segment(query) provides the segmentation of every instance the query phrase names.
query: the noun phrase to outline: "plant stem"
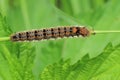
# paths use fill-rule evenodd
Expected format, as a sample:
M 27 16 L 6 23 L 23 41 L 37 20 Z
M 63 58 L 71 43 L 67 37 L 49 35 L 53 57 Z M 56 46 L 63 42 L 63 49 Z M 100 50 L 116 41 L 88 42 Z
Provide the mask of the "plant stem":
M 99 34 L 112 33 L 120 33 L 120 31 L 115 30 L 111 31 L 105 30 L 101 31 L 103 30 L 99 31 L 95 30 L 97 31 L 91 31 L 91 34 Z
M 10 40 L 10 37 L 2 37 L 1 36 L 0 41 L 3 41 Z

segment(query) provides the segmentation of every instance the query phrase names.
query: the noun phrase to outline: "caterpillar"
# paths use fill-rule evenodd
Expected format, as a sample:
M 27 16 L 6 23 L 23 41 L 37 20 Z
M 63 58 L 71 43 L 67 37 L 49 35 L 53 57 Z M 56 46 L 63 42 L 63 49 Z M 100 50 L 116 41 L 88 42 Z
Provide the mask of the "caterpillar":
M 62 27 L 58 27 L 52 28 L 40 29 L 36 30 L 38 29 L 29 31 L 18 32 L 14 34 L 13 33 L 10 37 L 10 40 L 14 42 L 21 41 L 26 41 L 41 40 L 50 39 L 54 38 L 52 39 L 67 37 L 72 37 L 76 36 L 80 37 L 78 36 L 87 37 L 89 34 L 90 36 L 90 31 L 84 26 L 66 26 Z

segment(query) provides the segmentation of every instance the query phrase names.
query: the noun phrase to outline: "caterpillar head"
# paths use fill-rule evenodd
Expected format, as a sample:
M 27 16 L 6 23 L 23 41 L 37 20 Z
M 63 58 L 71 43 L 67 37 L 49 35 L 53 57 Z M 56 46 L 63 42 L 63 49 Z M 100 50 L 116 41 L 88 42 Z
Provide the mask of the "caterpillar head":
M 80 32 L 79 33 L 84 37 L 85 37 L 90 35 L 90 31 L 85 27 L 80 27 Z

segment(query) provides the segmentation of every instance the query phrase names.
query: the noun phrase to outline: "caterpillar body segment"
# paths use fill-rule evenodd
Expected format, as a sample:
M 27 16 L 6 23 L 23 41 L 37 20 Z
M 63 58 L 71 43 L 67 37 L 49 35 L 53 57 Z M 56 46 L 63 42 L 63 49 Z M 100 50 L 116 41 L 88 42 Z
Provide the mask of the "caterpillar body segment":
M 62 27 L 58 27 L 52 28 L 41 29 L 33 30 L 29 31 L 19 32 L 16 33 L 11 35 L 10 40 L 14 42 L 21 41 L 34 41 L 37 40 L 35 41 L 39 40 L 52 39 L 60 38 L 69 37 L 79 36 L 86 37 L 91 34 L 90 33 L 90 32 L 86 27 L 82 26 L 66 26 Z

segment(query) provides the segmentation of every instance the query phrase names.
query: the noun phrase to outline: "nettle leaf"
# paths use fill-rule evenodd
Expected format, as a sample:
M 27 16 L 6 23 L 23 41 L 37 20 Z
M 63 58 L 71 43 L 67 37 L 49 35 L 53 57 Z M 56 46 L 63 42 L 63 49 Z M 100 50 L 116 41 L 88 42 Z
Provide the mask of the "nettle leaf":
M 3 44 L 8 42 L 0 42 L 0 77 L 5 80 L 9 79 L 13 79 L 11 78 L 11 74 L 10 74 L 7 62 L 5 59 L 4 53 L 3 55 L 2 52 L 3 51 L 1 47 L 8 45 L 10 44 L 5 44 L 7 45 Z M 5 16 L 4 18 L 0 12 L 0 37 L 6 36 L 10 35 L 8 33 L 12 31 L 8 28 L 8 27 L 5 20 Z M 8 77 L 5 76 L 8 75 Z M 7 54 L 6 53 L 6 55 L 7 55 Z
M 120 76 L 120 59 L 119 61 L 120 52 L 119 54 L 120 49 L 120 45 L 118 45 L 115 47 L 114 47 L 110 44 L 112 43 L 108 44 L 102 53 L 98 56 L 94 58 L 90 59 L 89 56 L 89 55 L 84 56 L 81 60 L 72 65 L 71 65 L 69 60 L 65 61 L 61 61 L 57 63 L 55 63 L 52 65 L 47 66 L 44 70 L 40 75 L 40 79 L 43 80 L 112 80 L 110 79 L 114 80 L 118 80 L 120 79 L 119 74 Z
M 34 80 L 33 74 L 32 71 L 32 67 L 35 56 L 35 48 L 32 44 L 28 43 L 17 43 L 8 41 L 6 42 L 0 42 L 0 61 L 2 61 L 0 66 L 0 77 L 5 80 L 31 80 L 29 79 Z M 0 30 L 1 36 L 9 36 L 12 32 L 10 28 L 7 24 L 4 17 L 0 14 Z M 7 75 L 8 77 L 5 76 Z
M 19 58 L 18 58 L 21 63 L 22 67 L 22 74 L 23 80 L 34 80 L 33 73 L 32 72 L 32 68 L 35 56 L 35 47 L 34 47 L 31 45 L 27 43 L 25 44 L 24 44 L 19 47 L 20 53 Z M 30 45 L 28 46 L 25 45 Z
M 40 76 L 41 80 L 49 80 L 47 79 L 52 80 L 61 80 L 66 78 L 70 72 L 70 60 L 64 61 L 62 60 L 57 63 L 55 63 L 52 65 L 47 66 L 41 74 L 41 78 Z
M 5 16 L 4 18 L 0 12 L 0 35 L 1 33 L 0 37 L 5 36 L 3 37 L 7 36 L 12 32 L 8 25 L 6 23 Z

